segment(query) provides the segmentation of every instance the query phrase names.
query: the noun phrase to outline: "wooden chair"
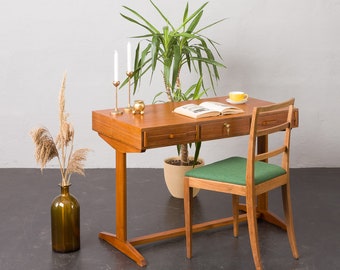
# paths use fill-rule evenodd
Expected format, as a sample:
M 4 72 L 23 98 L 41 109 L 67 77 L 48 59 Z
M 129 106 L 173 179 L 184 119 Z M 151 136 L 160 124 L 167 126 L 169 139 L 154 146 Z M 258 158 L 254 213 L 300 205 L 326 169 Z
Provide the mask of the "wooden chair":
M 239 203 L 239 196 L 244 196 L 246 201 L 244 210 L 246 211 L 251 249 L 256 269 L 262 269 L 262 266 L 259 247 L 257 221 L 258 213 L 256 205 L 256 197 L 276 188 L 281 187 L 286 229 L 293 257 L 297 259 L 299 257 L 294 233 L 292 209 L 290 196 L 289 165 L 290 140 L 294 106 L 294 99 L 285 102 L 262 107 L 258 107 L 253 109 L 248 146 L 248 153 L 247 158 L 237 157 L 228 158 L 199 168 L 195 168 L 186 173 L 184 180 L 184 199 L 185 221 L 187 258 L 192 258 L 192 198 L 193 188 L 197 188 L 232 194 L 234 236 L 238 237 L 238 222 L 239 210 L 242 209 Z M 267 138 L 275 133 L 280 133 L 283 138 L 280 142 L 280 146 L 272 150 L 271 148 L 264 153 L 258 154 L 256 152 L 258 137 Z M 283 109 L 288 109 L 287 121 L 283 123 L 273 123 L 266 127 L 262 126 L 261 117 L 271 111 Z M 281 156 L 281 166 L 269 163 L 268 160 L 275 156 Z

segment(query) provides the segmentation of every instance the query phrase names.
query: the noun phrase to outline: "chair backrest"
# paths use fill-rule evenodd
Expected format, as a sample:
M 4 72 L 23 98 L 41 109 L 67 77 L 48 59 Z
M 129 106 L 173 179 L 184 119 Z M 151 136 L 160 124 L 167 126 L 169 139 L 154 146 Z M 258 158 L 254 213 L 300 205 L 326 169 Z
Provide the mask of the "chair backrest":
M 248 145 L 247 176 L 247 182 L 252 181 L 254 174 L 254 163 L 257 161 L 262 161 L 267 162 L 271 158 L 281 155 L 281 167 L 288 172 L 289 168 L 290 139 L 293 120 L 294 104 L 295 100 L 294 98 L 284 102 L 261 107 L 254 107 L 252 115 L 252 120 L 250 130 L 250 135 Z M 257 149 L 257 144 L 259 140 L 266 140 L 271 135 L 275 133 L 283 133 L 279 146 L 275 145 L 274 150 L 270 147 L 261 150 Z M 266 114 L 281 110 L 287 111 L 287 118 L 283 121 L 279 121 L 279 119 L 275 119 L 267 122 Z

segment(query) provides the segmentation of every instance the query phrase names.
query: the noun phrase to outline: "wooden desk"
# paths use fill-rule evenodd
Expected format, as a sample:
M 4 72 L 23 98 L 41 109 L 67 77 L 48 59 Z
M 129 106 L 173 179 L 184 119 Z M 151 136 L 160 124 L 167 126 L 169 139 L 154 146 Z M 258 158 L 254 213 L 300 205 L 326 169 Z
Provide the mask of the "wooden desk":
M 198 141 L 205 141 L 245 135 L 249 134 L 252 108 L 269 104 L 271 102 L 250 98 L 244 105 L 236 105 L 246 111 L 242 114 L 221 116 L 198 119 L 193 119 L 173 113 L 174 108 L 185 103 L 171 103 L 148 105 L 146 106 L 144 115 L 134 115 L 130 113 L 115 116 L 111 115 L 111 110 L 100 110 L 92 112 L 92 127 L 99 135 L 105 141 L 116 150 L 116 234 L 105 232 L 99 233 L 99 237 L 112 245 L 125 254 L 141 266 L 146 266 L 146 261 L 134 246 L 178 236 L 184 235 L 184 227 L 127 240 L 127 224 L 126 155 L 128 153 L 144 152 L 148 149 L 169 146 Z M 260 217 L 285 229 L 284 223 L 268 211 L 268 199 L 266 195 L 258 198 L 258 211 Z M 194 232 L 232 224 L 232 217 L 194 225 Z M 284 121 L 287 111 L 279 111 L 274 114 L 268 114 L 259 121 L 260 125 L 268 126 L 281 120 Z M 259 139 L 258 152 L 268 147 L 268 142 L 266 137 Z M 204 99 L 225 102 L 226 97 Z M 295 118 L 295 126 L 298 126 L 298 112 L 296 109 Z M 241 215 L 240 220 L 246 220 L 246 215 Z M 195 103 L 203 102 L 200 100 Z

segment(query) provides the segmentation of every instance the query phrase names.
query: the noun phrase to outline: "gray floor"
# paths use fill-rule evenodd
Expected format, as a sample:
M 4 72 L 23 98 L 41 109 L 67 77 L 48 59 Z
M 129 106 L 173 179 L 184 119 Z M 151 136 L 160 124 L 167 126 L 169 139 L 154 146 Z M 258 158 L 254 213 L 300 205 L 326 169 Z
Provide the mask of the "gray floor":
M 52 200 L 59 192 L 59 170 L 46 169 L 43 175 L 36 169 L 0 169 L 1 190 L 0 195 L 0 266 L 0 270 L 37 269 L 45 270 L 54 269 L 79 269 L 83 270 L 110 269 L 143 269 L 109 245 L 96 237 L 100 231 L 115 232 L 114 169 L 94 169 L 86 171 L 86 178 L 73 175 L 71 191 L 79 200 L 81 207 L 81 249 L 77 252 L 66 254 L 53 253 L 51 247 L 49 207 Z M 290 269 L 320 269 L 331 270 L 340 269 L 340 168 L 338 169 L 293 169 L 291 173 L 296 234 L 301 258 L 296 261 L 291 255 L 285 232 L 264 222 L 259 221 L 259 230 L 262 258 L 265 269 L 285 270 Z M 246 224 L 240 226 L 240 235 L 237 239 L 232 236 L 232 228 L 228 227 L 202 232 L 194 235 L 193 259 L 189 260 L 185 258 L 185 243 L 182 237 L 137 247 L 149 263 L 144 269 L 156 270 L 177 269 L 195 270 L 206 269 L 254 269 Z M 128 220 L 129 238 L 176 227 L 183 226 L 183 201 L 170 197 L 163 181 L 162 169 L 128 169 Z M 230 196 L 202 191 L 195 200 L 195 221 L 201 221 L 231 214 Z M 281 216 L 280 192 L 270 193 L 270 208 Z

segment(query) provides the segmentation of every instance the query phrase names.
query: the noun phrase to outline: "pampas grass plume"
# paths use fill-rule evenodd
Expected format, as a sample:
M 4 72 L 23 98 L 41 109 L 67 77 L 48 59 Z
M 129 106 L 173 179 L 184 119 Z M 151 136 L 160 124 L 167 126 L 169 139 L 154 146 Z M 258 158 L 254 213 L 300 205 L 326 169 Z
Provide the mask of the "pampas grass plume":
M 89 149 L 84 148 L 73 151 L 74 135 L 74 130 L 72 124 L 68 122 L 68 115 L 65 111 L 65 100 L 66 78 L 66 74 L 65 72 L 59 94 L 59 132 L 54 141 L 48 129 L 44 127 L 40 127 L 32 130 L 30 134 L 35 145 L 35 158 L 37 162 L 41 167 L 41 171 L 45 168 L 47 163 L 51 160 L 56 157 L 59 163 L 62 178 L 61 182 L 61 186 L 66 186 L 70 185 L 70 178 L 73 173 L 76 173 L 81 175 L 85 175 L 84 170 L 84 163 Z

